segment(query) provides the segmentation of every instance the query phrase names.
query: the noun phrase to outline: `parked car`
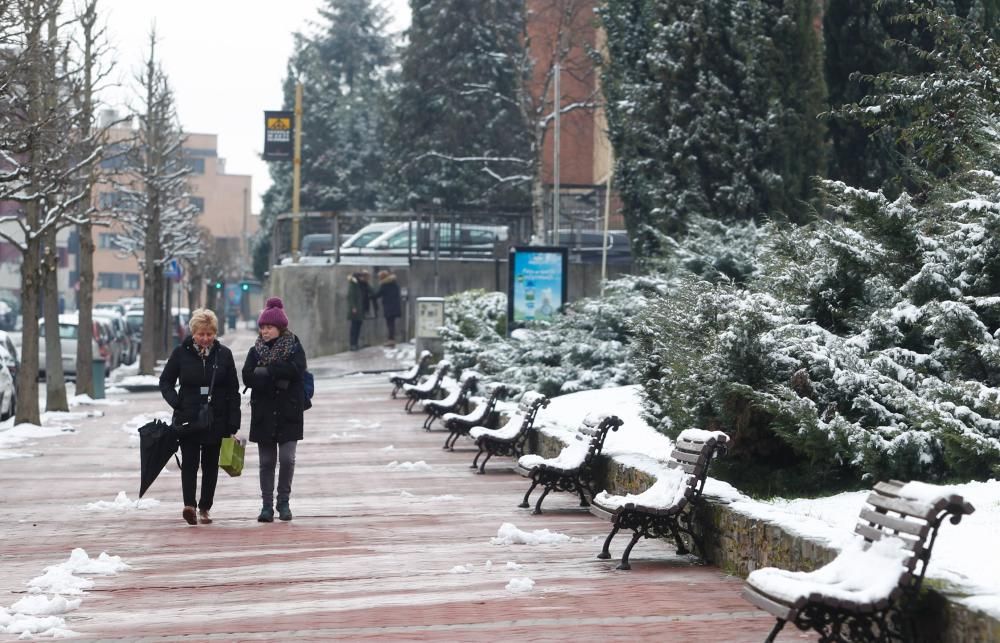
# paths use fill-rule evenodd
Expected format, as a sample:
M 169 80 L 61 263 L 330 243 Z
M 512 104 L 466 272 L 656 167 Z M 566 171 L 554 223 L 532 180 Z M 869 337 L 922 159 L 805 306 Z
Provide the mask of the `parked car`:
M 6 349 L 9 359 L 7 362 L 7 367 L 16 383 L 17 373 L 20 367 L 20 354 L 19 345 L 16 344 L 12 334 L 5 331 L 0 331 L 0 347 Z M 19 341 L 20 334 L 16 334 Z
M 113 334 L 113 343 L 118 346 L 117 353 L 118 357 L 114 367 L 116 367 L 122 364 L 133 364 L 137 353 L 136 345 L 130 333 L 124 316 L 110 309 L 95 309 L 93 313 L 94 319 L 104 319 L 110 324 Z
M 79 334 L 79 320 L 75 314 L 61 314 L 58 321 L 62 363 L 64 375 L 70 379 L 75 379 L 77 368 L 77 345 Z M 111 348 L 107 343 L 102 344 L 102 336 L 100 328 L 95 321 L 94 326 L 88 334 L 92 343 L 93 356 L 105 362 L 105 374 L 110 370 Z M 45 319 L 40 319 L 39 324 L 39 376 L 44 378 L 46 367 L 46 349 L 45 344 L 46 330 Z
M 508 226 L 500 226 L 446 222 L 435 222 L 433 228 L 427 223 L 402 223 L 378 236 L 359 250 L 359 254 L 406 254 L 432 251 L 436 243 L 441 252 L 454 252 L 462 254 L 491 253 L 498 242 L 502 242 L 508 240 Z
M 94 309 L 95 313 L 98 311 L 112 311 L 120 315 L 124 316 L 126 312 L 126 308 L 124 304 L 119 302 L 99 302 L 94 304 Z
M 5 420 L 14 415 L 16 411 L 16 381 L 14 375 L 13 357 L 4 344 L 0 344 L 0 421 Z

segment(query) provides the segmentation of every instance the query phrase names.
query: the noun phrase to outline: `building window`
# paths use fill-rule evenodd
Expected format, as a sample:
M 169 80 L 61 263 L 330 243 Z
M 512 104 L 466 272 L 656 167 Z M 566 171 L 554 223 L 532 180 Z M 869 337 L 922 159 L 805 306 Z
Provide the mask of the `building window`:
M 216 157 L 218 152 L 214 149 L 206 148 L 184 148 L 184 154 L 188 157 Z
M 97 247 L 102 250 L 115 249 L 114 241 L 117 235 L 110 233 L 99 233 Z
M 188 196 L 187 201 L 188 199 L 189 204 L 194 207 L 199 214 L 204 213 L 205 209 L 205 199 L 202 197 Z
M 114 143 L 106 148 L 104 155 L 100 163 L 101 169 L 117 171 L 125 169 L 128 164 L 128 160 L 127 153 L 129 148 L 127 144 L 123 143 Z
M 188 168 L 189 167 L 192 173 L 201 175 L 205 174 L 205 158 L 192 158 L 186 157 L 184 161 Z
M 107 211 L 111 210 L 120 209 L 127 207 L 129 196 L 127 193 L 119 192 L 103 192 L 99 194 L 98 203 L 99 209 Z
M 136 273 L 125 273 L 123 276 L 123 285 L 124 289 L 136 291 L 139 290 L 140 275 Z
M 124 284 L 123 273 L 105 273 L 103 272 L 98 274 L 97 284 L 98 288 L 107 289 L 122 289 Z

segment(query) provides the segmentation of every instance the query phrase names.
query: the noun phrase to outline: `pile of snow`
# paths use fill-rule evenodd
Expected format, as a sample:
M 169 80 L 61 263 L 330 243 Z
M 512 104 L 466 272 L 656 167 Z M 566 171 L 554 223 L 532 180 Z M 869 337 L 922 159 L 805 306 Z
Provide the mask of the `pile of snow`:
M 491 538 L 490 543 L 496 545 L 504 545 L 525 544 L 530 545 L 551 544 L 555 544 L 567 542 L 571 540 L 569 536 L 555 532 L 551 532 L 547 529 L 537 530 L 529 533 L 521 530 L 511 523 L 503 523 L 499 528 L 496 537 Z
M 391 470 L 408 471 L 428 471 L 432 470 L 432 467 L 422 460 L 421 461 L 413 462 L 406 461 L 401 463 L 397 461 L 393 461 L 386 465 L 386 468 Z
M 533 579 L 526 577 L 517 577 L 510 580 L 506 586 L 507 590 L 512 593 L 527 592 L 532 590 L 535 584 Z
M 144 510 L 154 508 L 160 506 L 160 501 L 149 498 L 133 500 L 129 499 L 125 491 L 119 491 L 116 497 L 113 501 L 99 501 L 86 504 L 83 510 L 90 511 L 109 511 L 123 513 L 138 510 Z
M 97 559 L 91 559 L 82 548 L 73 549 L 68 560 L 63 563 L 46 567 L 44 574 L 28 582 L 29 594 L 16 602 L 9 608 L 0 607 L 0 633 L 15 634 L 22 638 L 44 637 L 49 638 L 67 638 L 77 634 L 66 628 L 65 620 L 62 615 L 79 608 L 82 598 L 65 598 L 69 596 L 79 596 L 94 585 L 94 581 L 81 576 L 89 575 L 110 576 L 130 568 L 120 557 L 110 556 L 103 552 Z

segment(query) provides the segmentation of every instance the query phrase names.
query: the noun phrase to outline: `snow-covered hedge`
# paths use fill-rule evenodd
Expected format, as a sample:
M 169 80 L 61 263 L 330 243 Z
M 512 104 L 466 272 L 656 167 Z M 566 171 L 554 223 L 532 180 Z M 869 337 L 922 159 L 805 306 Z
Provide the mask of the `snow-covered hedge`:
M 490 380 L 504 382 L 523 390 L 534 389 L 551 396 L 591 389 L 624 385 L 634 382 L 626 357 L 629 338 L 627 321 L 648 305 L 649 298 L 666 293 L 666 282 L 656 277 L 625 277 L 608 284 L 603 298 L 590 298 L 570 303 L 565 314 L 552 322 L 536 322 L 506 338 L 506 299 L 504 294 L 470 291 L 449 297 L 446 307 L 446 324 L 440 331 L 448 357 L 458 369 L 473 368 Z

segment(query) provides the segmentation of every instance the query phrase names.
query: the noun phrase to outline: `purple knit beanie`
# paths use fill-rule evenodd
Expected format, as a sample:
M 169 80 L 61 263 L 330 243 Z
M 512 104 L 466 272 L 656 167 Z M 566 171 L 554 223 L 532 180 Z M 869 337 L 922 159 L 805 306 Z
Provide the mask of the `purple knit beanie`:
M 265 325 L 271 325 L 282 329 L 287 328 L 289 321 L 283 309 L 283 303 L 281 299 L 277 297 L 273 297 L 266 301 L 265 308 L 261 313 L 257 322 L 258 327 Z

